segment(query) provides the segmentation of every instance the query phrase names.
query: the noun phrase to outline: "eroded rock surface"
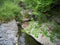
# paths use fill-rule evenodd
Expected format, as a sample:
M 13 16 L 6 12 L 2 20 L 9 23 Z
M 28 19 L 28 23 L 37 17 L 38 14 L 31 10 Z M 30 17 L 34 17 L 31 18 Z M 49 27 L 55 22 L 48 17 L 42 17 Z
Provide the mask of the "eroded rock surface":
M 4 23 L 0 25 L 0 45 L 17 45 L 17 39 L 19 38 L 16 37 L 18 30 L 18 28 L 15 20 L 13 20 L 7 23 Z

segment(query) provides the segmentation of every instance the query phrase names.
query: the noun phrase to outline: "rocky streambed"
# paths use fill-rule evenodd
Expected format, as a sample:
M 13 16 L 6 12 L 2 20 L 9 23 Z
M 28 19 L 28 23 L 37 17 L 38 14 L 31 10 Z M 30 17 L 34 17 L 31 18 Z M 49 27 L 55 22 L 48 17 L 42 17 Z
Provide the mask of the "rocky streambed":
M 42 45 L 42 44 L 38 42 L 31 36 L 23 32 L 20 33 L 19 41 L 20 45 Z
M 37 25 L 37 22 L 31 22 L 31 26 L 30 23 L 26 22 L 22 23 L 22 25 L 23 29 L 19 30 L 21 29 L 18 29 L 18 26 L 16 21 L 14 20 L 13 20 L 7 23 L 1 23 L 0 26 L 0 45 L 43 45 L 41 44 L 46 45 L 60 45 L 60 39 L 56 39 L 54 36 L 54 42 L 51 42 L 49 37 L 44 36 L 43 34 L 38 33 L 36 33 L 40 31 L 41 29 L 42 28 L 47 29 L 49 28 L 44 25 L 48 24 L 49 26 L 53 24 L 54 23 L 46 23 L 42 24 L 42 25 L 40 29 Z M 38 37 L 37 39 L 35 36 L 36 34 Z M 26 32 L 22 32 L 22 30 L 24 31 Z M 33 27 L 33 28 L 32 29 L 32 27 Z M 36 28 L 37 27 L 39 28 Z M 37 30 L 37 31 L 36 32 L 36 30 Z M 49 31 L 50 30 L 48 30 L 48 31 Z M 46 34 L 46 33 L 45 32 L 45 34 Z M 48 35 L 49 35 L 49 34 L 48 33 Z M 19 36 L 18 37 L 18 35 L 19 35 Z M 38 31 L 38 30 L 39 30 L 39 31 Z
M 1 23 L 0 26 L 0 45 L 40 45 L 40 43 L 39 43 L 33 38 L 29 35 L 25 33 L 24 33 L 20 31 L 22 30 L 18 30 L 18 28 L 17 24 L 15 20 L 13 20 L 7 23 Z M 19 31 L 19 33 L 17 32 Z M 19 36 L 18 37 L 18 35 L 19 35 Z

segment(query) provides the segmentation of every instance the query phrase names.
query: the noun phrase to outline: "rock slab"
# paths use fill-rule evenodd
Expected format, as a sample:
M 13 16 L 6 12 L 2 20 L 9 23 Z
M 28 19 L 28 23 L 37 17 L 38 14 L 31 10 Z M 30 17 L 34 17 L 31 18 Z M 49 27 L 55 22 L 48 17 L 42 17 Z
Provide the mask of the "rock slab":
M 15 20 L 13 20 L 7 23 L 4 23 L 0 25 L 0 45 L 17 45 L 17 43 L 18 37 L 16 36 L 18 31 L 18 28 Z

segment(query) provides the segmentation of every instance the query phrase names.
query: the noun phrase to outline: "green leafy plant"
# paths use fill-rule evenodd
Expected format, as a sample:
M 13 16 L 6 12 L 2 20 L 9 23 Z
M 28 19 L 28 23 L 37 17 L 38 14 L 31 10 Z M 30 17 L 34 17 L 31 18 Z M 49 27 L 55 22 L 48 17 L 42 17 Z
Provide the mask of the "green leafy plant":
M 28 8 L 30 8 L 34 10 L 38 10 L 42 12 L 44 12 L 48 11 L 51 7 L 49 6 L 53 5 L 51 4 L 56 2 L 56 0 L 55 1 L 53 0 L 31 0 L 33 1 L 28 0 L 24 0 L 25 3 L 26 1 L 27 7 Z
M 37 20 L 42 20 L 43 22 L 46 22 L 47 21 L 47 17 L 46 16 L 48 16 L 47 14 L 49 13 L 45 13 L 51 10 L 50 9 L 53 7 L 52 5 L 54 4 L 57 3 L 57 0 L 23 0 L 25 3 L 26 4 L 26 8 L 29 9 L 33 10 L 32 13 L 34 15 L 37 16 Z M 45 19 L 44 19 L 45 18 Z M 43 19 L 43 20 L 42 19 Z

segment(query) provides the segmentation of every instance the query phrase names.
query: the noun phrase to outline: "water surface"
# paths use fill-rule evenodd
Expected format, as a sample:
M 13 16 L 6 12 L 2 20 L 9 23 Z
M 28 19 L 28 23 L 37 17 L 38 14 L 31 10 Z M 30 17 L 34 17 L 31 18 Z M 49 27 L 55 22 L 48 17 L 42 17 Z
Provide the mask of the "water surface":
M 20 45 L 41 45 L 41 44 L 37 42 L 34 38 L 27 34 L 22 32 L 20 32 L 20 38 L 19 36 Z

